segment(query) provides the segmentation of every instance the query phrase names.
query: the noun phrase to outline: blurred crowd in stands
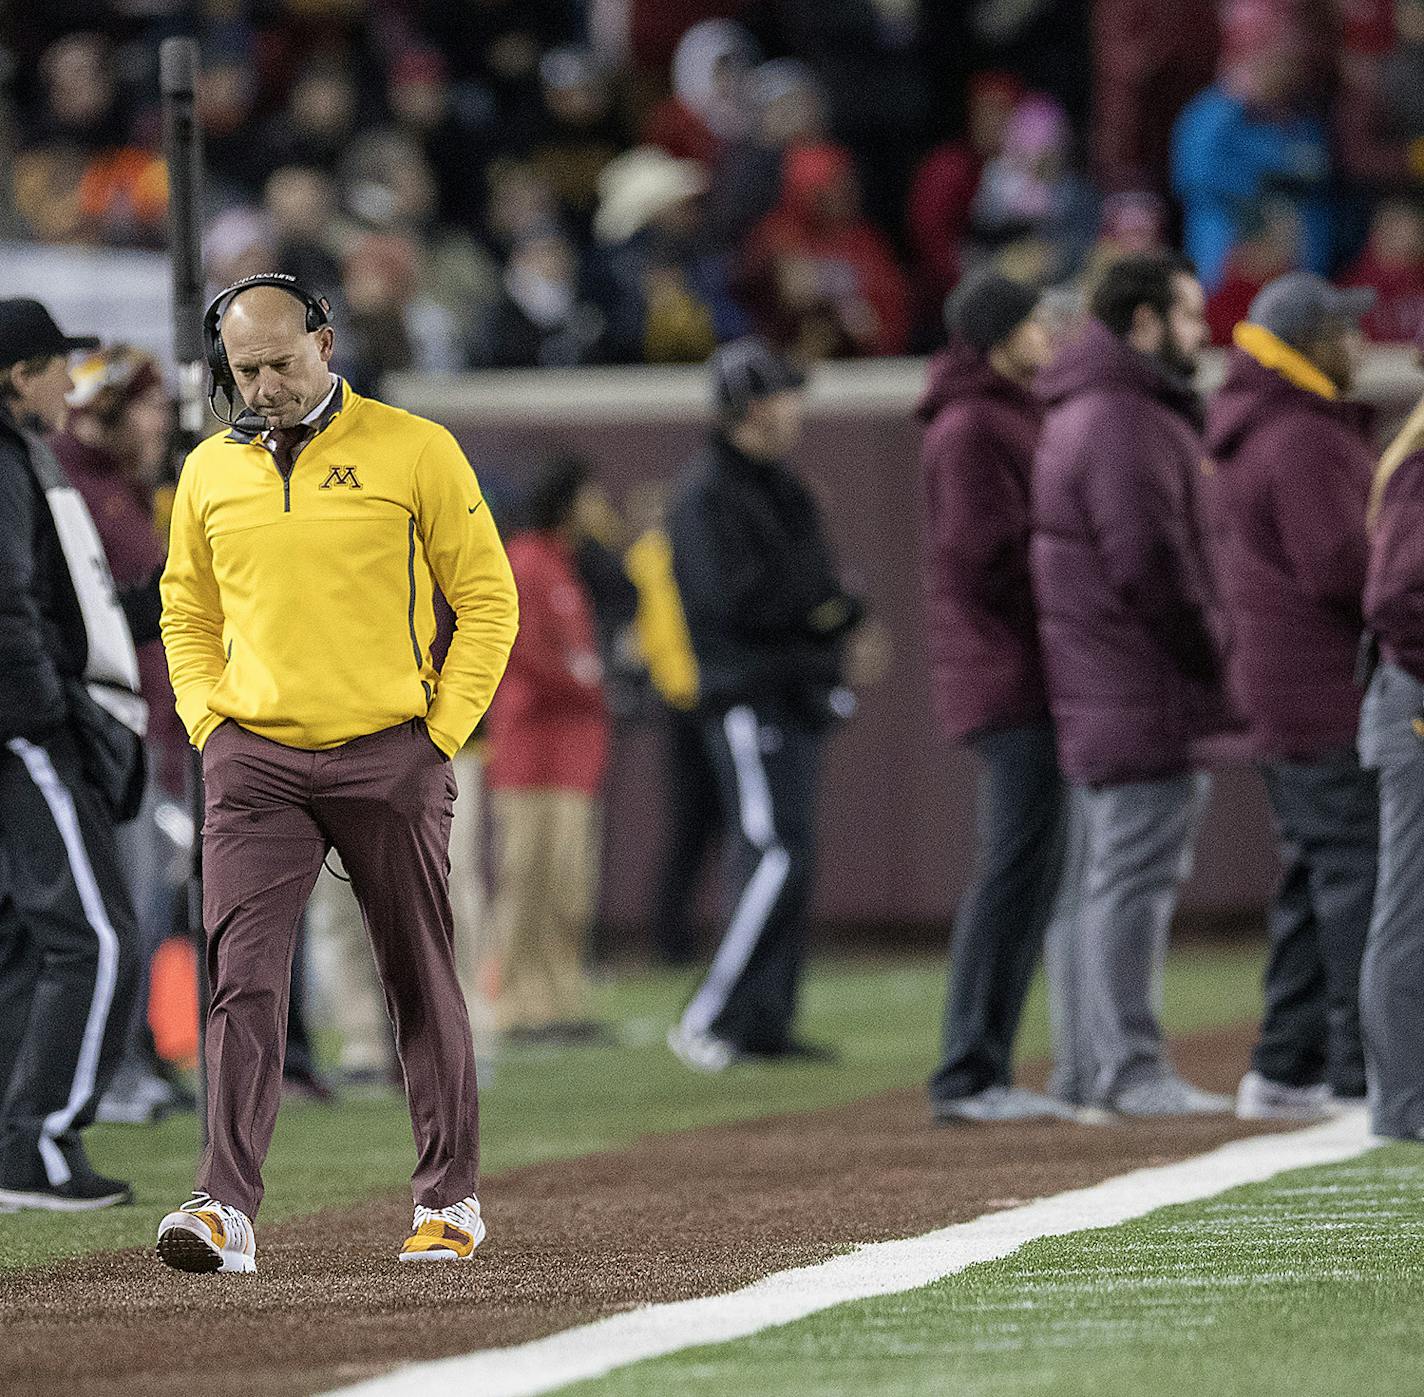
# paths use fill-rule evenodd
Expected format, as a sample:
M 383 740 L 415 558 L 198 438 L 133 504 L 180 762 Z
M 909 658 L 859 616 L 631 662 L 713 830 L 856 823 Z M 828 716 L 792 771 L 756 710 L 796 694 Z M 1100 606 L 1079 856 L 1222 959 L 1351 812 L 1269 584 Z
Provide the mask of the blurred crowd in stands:
M 1133 0 L 989 0 L 956 6 L 909 0 L 260 0 L 256 3 L 99 0 L 24 8 L 0 51 L 0 143 L 5 150 L 0 233 L 49 243 L 161 248 L 165 232 L 156 46 L 168 33 L 198 33 L 204 65 L 197 99 L 207 150 L 205 257 L 213 284 L 279 265 L 334 296 L 353 383 L 370 388 L 386 371 L 702 361 L 713 346 L 753 329 L 810 359 L 932 349 L 942 338 L 940 305 L 966 269 L 984 264 L 1080 296 L 1109 255 L 1179 244 L 1202 272 L 1214 335 L 1223 341 L 1259 287 L 1300 266 L 1381 292 L 1365 330 L 1378 341 L 1409 339 L 1424 308 L 1424 0 L 1237 0 L 1176 6 Z

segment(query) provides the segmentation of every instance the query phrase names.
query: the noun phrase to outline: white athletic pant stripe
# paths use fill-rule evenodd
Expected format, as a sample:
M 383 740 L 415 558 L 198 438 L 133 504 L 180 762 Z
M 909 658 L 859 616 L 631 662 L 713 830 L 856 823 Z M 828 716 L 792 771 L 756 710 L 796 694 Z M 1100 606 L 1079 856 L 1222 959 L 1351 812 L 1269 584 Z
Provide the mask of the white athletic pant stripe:
M 73 799 L 43 748 L 18 737 L 6 744 L 21 759 L 47 804 L 61 837 L 86 919 L 98 941 L 98 959 L 92 998 L 89 1004 L 81 1048 L 65 1106 L 44 1118 L 38 1147 L 50 1184 L 57 1187 L 69 1181 L 71 1172 L 55 1140 L 68 1129 L 95 1087 L 102 1045 L 116 987 L 119 955 L 118 937 L 111 923 L 83 839 Z
M 705 1033 L 719 1016 L 758 943 L 790 871 L 791 857 L 777 837 L 768 781 L 761 757 L 758 720 L 752 709 L 741 705 L 726 712 L 723 727 L 732 756 L 737 785 L 739 820 L 745 837 L 763 854 L 737 905 L 725 935 L 703 983 L 683 1014 L 681 1026 L 685 1034 Z

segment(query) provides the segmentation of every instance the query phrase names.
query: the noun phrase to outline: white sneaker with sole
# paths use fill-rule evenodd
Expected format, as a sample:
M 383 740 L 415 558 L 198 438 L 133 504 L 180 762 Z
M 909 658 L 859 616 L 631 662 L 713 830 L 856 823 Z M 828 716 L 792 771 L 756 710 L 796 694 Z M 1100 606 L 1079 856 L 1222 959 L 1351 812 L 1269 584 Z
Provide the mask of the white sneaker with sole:
M 164 1217 L 158 1231 L 157 1252 L 160 1260 L 174 1269 L 197 1274 L 255 1272 L 255 1233 L 251 1220 L 240 1210 L 218 1202 L 204 1193 L 199 1193 L 179 1210 Z
M 411 1234 L 403 1244 L 398 1257 L 399 1262 L 424 1262 L 469 1260 L 486 1235 L 486 1227 L 482 1217 L 478 1199 L 473 1195 L 460 1202 L 442 1209 L 431 1209 L 419 1205 L 415 1207 Z
M 1073 1107 L 1054 1098 L 1022 1088 L 994 1085 L 967 1096 L 933 1101 L 934 1118 L 940 1124 L 1018 1122 L 1051 1120 L 1078 1121 L 1078 1111 Z
M 1110 1103 L 1112 1109 L 1122 1115 L 1132 1117 L 1184 1117 L 1231 1114 L 1234 1103 L 1232 1097 L 1203 1091 L 1175 1075 L 1140 1083 L 1122 1090 Z
M 1243 1076 L 1238 1088 L 1235 1109 L 1236 1116 L 1243 1120 L 1280 1120 L 1305 1121 L 1325 1119 L 1332 1114 L 1332 1096 L 1329 1088 L 1325 1083 L 1298 1087 L 1274 1081 L 1253 1069 Z
M 688 1068 L 705 1073 L 718 1073 L 730 1067 L 738 1056 L 736 1048 L 730 1043 L 709 1033 L 689 1033 L 679 1023 L 669 1030 L 667 1041 L 670 1049 Z

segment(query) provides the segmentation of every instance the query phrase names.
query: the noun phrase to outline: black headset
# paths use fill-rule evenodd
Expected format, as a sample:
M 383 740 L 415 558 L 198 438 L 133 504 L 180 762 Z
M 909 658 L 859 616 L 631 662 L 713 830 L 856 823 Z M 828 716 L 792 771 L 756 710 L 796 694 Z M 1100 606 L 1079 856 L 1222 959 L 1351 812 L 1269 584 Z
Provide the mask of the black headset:
M 221 334 L 221 321 L 228 307 L 237 295 L 255 286 L 272 286 L 287 292 L 305 306 L 305 330 L 311 334 L 331 325 L 331 304 L 327 298 L 308 289 L 289 273 L 272 272 L 247 276 L 227 287 L 214 298 L 205 311 L 202 326 L 205 357 L 212 379 L 209 395 L 210 406 L 215 415 L 229 426 L 239 426 L 242 414 L 236 413 L 237 393 L 235 381 Z M 227 401 L 226 413 L 219 409 L 216 398 L 221 391 Z

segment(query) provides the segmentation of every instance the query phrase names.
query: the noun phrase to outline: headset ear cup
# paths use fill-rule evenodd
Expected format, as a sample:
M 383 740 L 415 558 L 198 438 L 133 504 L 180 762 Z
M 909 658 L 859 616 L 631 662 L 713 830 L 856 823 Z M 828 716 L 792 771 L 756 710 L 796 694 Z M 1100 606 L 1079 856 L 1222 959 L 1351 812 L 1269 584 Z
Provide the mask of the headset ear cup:
M 305 323 L 308 332 L 313 333 L 330 326 L 330 301 L 324 296 L 315 296 L 301 288 L 302 298 L 306 300 L 307 310 Z
M 221 386 L 228 372 L 227 359 L 220 335 L 221 315 L 226 303 L 227 296 L 224 292 L 212 302 L 205 313 L 203 323 L 203 337 L 206 362 L 215 383 Z

